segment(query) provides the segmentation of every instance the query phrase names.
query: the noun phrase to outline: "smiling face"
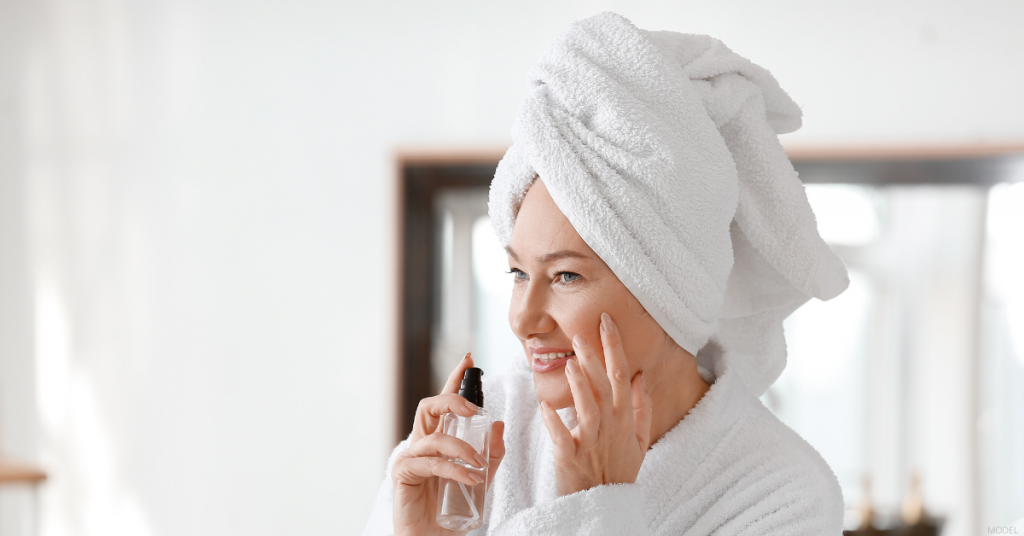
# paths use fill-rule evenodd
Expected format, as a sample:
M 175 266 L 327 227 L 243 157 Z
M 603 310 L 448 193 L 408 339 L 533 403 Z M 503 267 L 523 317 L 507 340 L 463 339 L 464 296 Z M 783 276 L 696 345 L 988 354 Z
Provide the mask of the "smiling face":
M 529 189 L 518 212 L 508 251 L 510 268 L 514 274 L 514 289 L 508 317 L 513 331 L 521 341 L 533 371 L 538 401 L 547 401 L 556 408 L 572 406 L 572 398 L 563 368 L 568 357 L 572 355 L 572 338 L 579 333 L 601 354 L 600 314 L 607 312 L 617 324 L 633 377 L 639 371 L 652 372 L 661 367 L 668 355 L 681 350 L 647 312 L 610 269 L 585 242 L 551 198 L 545 185 L 538 178 Z

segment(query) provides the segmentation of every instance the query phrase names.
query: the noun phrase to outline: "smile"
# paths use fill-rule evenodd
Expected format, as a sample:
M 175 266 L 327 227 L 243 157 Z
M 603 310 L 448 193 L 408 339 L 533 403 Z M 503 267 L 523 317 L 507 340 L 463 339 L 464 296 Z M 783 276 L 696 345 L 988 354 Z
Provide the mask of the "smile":
M 547 363 L 555 360 L 561 358 L 571 357 L 575 355 L 573 351 L 567 352 L 553 352 L 542 354 L 533 353 L 535 359 L 544 363 Z
M 562 368 L 569 359 L 575 357 L 575 352 L 570 349 L 564 349 L 543 347 L 529 348 L 532 357 L 531 366 L 534 373 L 542 373 L 554 371 Z

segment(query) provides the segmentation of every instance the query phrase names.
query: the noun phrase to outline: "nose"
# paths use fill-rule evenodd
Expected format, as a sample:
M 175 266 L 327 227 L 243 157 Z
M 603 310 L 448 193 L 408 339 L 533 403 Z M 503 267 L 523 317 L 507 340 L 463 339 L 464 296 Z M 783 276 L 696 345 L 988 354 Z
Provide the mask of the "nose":
M 520 296 L 513 295 L 510 305 L 509 320 L 513 333 L 521 340 L 526 340 L 535 335 L 547 333 L 553 331 L 557 324 L 547 309 L 547 294 L 541 285 L 534 285 L 532 280 Z

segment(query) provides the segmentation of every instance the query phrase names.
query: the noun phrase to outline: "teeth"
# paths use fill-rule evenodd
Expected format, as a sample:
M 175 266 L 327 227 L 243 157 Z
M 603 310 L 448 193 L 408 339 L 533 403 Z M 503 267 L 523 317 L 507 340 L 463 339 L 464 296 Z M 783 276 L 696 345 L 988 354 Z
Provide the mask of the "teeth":
M 540 354 L 534 354 L 536 359 L 542 362 L 549 362 L 560 358 L 564 358 L 568 356 L 573 356 L 574 352 L 557 353 L 553 352 L 552 353 Z

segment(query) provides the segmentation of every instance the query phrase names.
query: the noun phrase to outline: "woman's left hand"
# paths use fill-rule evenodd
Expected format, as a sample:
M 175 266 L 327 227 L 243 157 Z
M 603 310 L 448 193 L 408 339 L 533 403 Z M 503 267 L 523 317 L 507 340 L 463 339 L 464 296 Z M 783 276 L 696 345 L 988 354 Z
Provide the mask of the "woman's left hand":
M 547 400 L 541 403 L 544 423 L 554 444 L 557 491 L 562 496 L 604 484 L 634 483 L 649 446 L 652 409 L 652 401 L 645 388 L 642 372 L 632 377 L 617 328 L 609 315 L 603 313 L 600 329 L 605 363 L 603 367 L 598 351 L 579 335 L 574 336 L 573 345 L 576 357 L 566 363 L 565 369 L 577 414 L 578 426 L 570 432 Z

